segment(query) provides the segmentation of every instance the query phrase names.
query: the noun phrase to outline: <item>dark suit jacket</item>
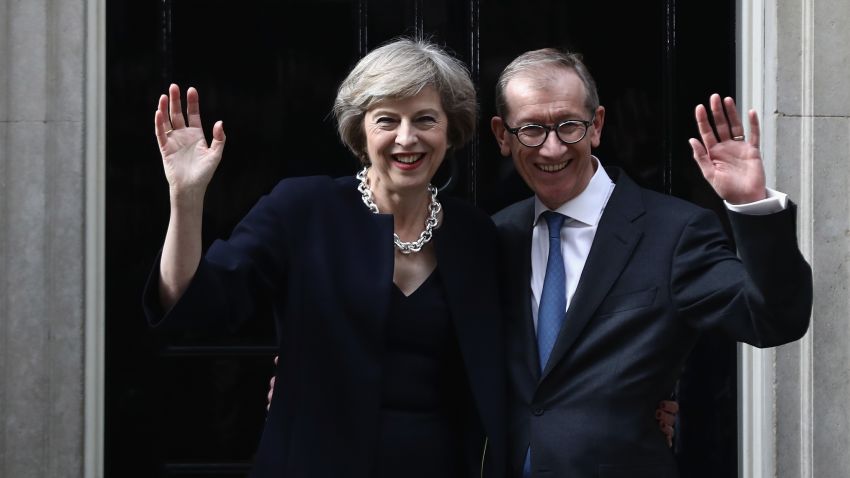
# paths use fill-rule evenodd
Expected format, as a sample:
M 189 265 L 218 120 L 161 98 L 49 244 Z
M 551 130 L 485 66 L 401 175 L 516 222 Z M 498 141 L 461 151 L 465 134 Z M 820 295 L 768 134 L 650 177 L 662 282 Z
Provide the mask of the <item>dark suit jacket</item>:
M 530 304 L 530 252 L 534 205 L 532 198 L 513 205 L 494 216 L 504 248 L 506 302 L 510 396 L 509 400 L 510 464 L 517 477 L 529 442 L 535 477 L 677 477 L 675 463 L 653 416 L 658 402 L 669 396 L 685 359 L 702 331 L 717 328 L 732 338 L 765 348 L 798 339 L 807 331 L 812 301 L 812 272 L 797 248 L 794 205 L 783 212 L 762 217 L 730 213 L 740 259 L 731 248 L 715 214 L 680 200 L 642 189 L 616 168 L 606 168 L 616 185 L 605 209 L 579 283 L 545 371 L 540 372 Z
M 218 241 L 210 247 L 184 297 L 164 316 L 157 310 L 158 264 L 154 268 L 145 293 L 146 312 L 152 324 L 233 328 L 253 315 L 260 304 L 272 303 L 277 327 L 280 358 L 272 403 L 252 472 L 254 477 L 369 477 L 373 468 L 380 410 L 385 325 L 392 283 L 394 256 L 392 215 L 375 215 L 363 205 L 354 178 L 316 177 L 284 180 L 243 219 L 227 241 Z M 445 219 L 432 238 L 473 401 L 466 414 L 465 450 L 470 475 L 499 478 L 504 476 L 506 442 L 505 369 L 501 315 L 497 298 L 496 231 L 489 218 L 466 203 L 441 197 Z

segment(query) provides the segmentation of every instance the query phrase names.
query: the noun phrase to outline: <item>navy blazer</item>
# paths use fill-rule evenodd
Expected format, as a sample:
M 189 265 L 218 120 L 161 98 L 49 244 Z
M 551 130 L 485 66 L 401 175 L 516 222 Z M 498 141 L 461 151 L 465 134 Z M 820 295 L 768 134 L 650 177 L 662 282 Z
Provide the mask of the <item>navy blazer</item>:
M 392 283 L 394 256 L 392 215 L 371 213 L 362 203 L 355 178 L 312 177 L 283 180 L 249 212 L 226 241 L 217 241 L 209 248 L 183 298 L 163 317 L 158 310 L 158 260 L 145 291 L 146 312 L 152 325 L 235 328 L 264 304 L 272 303 L 278 334 L 279 359 L 272 403 L 257 454 L 252 477 L 369 477 L 374 467 L 381 401 L 381 385 L 387 315 Z M 443 220 L 433 237 L 438 265 L 474 403 L 467 412 L 464 441 L 469 475 L 498 478 L 505 476 L 506 416 L 502 321 L 497 297 L 496 232 L 490 218 L 464 202 L 443 196 Z
M 807 330 L 812 302 L 812 274 L 797 248 L 794 205 L 780 213 L 764 216 L 730 215 L 739 254 L 731 249 L 716 214 L 685 202 L 641 188 L 617 168 L 605 168 L 616 185 L 604 211 L 576 291 L 545 370 L 540 371 L 530 300 L 530 255 L 534 208 L 532 197 L 507 208 L 494 217 L 502 242 L 506 295 L 506 331 L 509 368 L 509 431 L 512 443 L 508 453 L 511 468 L 517 477 L 528 446 L 532 449 L 533 477 L 678 477 L 674 459 L 654 419 L 657 402 L 668 397 L 687 357 L 702 330 L 717 329 L 734 339 L 761 347 L 774 346 L 800 338 Z

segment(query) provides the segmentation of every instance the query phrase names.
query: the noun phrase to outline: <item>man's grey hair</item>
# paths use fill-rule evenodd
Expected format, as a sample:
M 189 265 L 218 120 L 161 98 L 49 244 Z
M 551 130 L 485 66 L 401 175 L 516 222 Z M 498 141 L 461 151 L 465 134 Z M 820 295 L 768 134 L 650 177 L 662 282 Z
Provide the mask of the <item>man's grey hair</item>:
M 368 164 L 363 120 L 367 111 L 381 101 L 413 97 L 430 85 L 437 91 L 448 120 L 447 136 L 450 147 L 457 148 L 469 141 L 474 131 L 477 118 L 477 107 L 475 89 L 468 70 L 463 63 L 435 44 L 421 39 L 399 38 L 372 51 L 360 60 L 341 84 L 333 108 L 341 140 L 364 164 Z
M 501 73 L 496 85 L 496 96 L 495 100 L 497 115 L 503 118 L 509 113 L 505 95 L 505 91 L 509 82 L 518 76 L 525 76 L 540 81 L 541 85 L 551 81 L 561 68 L 569 69 L 575 72 L 584 85 L 586 94 L 585 105 L 590 115 L 594 114 L 599 105 L 598 93 L 595 82 L 587 67 L 583 62 L 580 53 L 566 52 L 551 48 L 544 48 L 523 53 L 512 61 Z

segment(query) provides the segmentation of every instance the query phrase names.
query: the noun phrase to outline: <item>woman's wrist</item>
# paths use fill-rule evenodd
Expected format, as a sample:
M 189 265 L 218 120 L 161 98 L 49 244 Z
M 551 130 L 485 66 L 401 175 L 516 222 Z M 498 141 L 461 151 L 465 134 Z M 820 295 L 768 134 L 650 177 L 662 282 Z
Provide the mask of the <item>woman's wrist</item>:
M 199 212 L 203 210 L 203 205 L 205 194 L 205 189 L 201 188 L 197 189 L 193 188 L 181 188 L 169 187 L 170 202 L 172 213 L 179 212 Z

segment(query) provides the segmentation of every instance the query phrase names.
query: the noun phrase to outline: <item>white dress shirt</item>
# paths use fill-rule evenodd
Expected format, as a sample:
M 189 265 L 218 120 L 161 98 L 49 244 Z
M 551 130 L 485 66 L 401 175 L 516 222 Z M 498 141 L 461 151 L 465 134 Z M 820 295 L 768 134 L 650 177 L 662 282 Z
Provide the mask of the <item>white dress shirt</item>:
M 597 168 L 587 187 L 577 196 L 559 207 L 555 211 L 567 217 L 561 229 L 561 251 L 564 262 L 566 278 L 566 311 L 568 309 L 582 273 L 602 215 L 615 186 L 596 157 L 592 157 Z M 535 219 L 532 233 L 531 252 L 531 289 L 532 313 L 535 330 L 537 325 L 539 302 L 543 287 L 549 249 L 548 224 L 540 215 L 548 209 L 535 195 Z M 787 206 L 787 195 L 768 188 L 768 198 L 756 202 L 740 205 L 725 204 L 728 209 L 739 213 L 755 215 L 766 215 L 784 210 Z

